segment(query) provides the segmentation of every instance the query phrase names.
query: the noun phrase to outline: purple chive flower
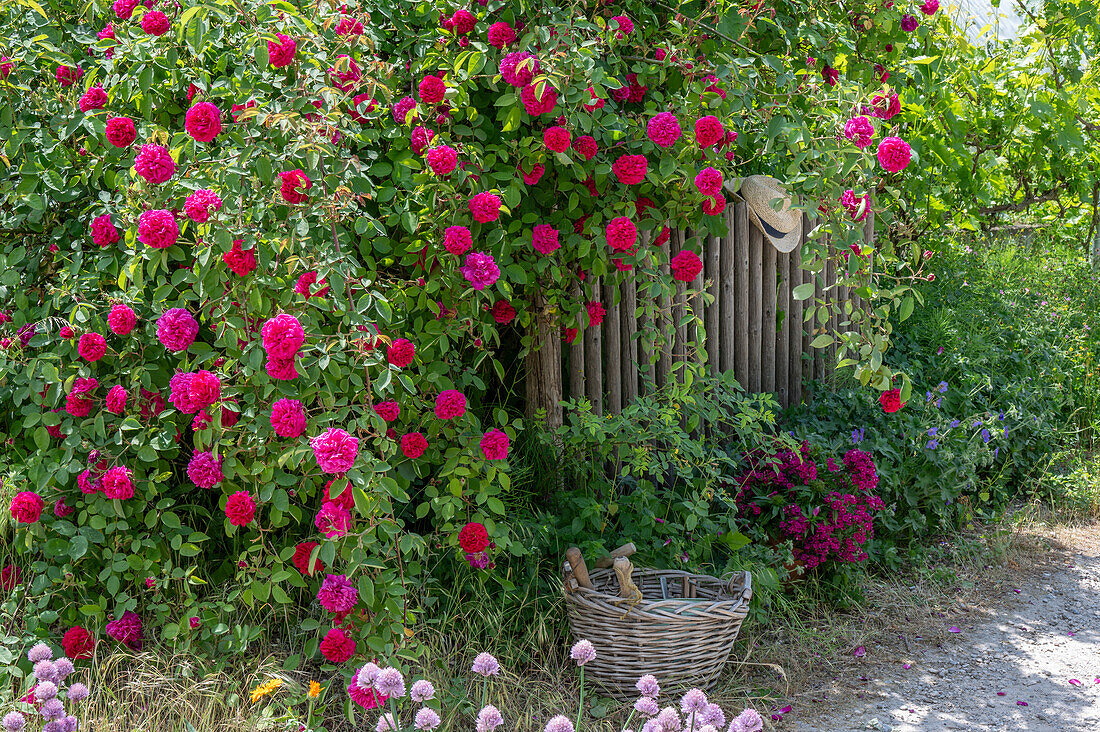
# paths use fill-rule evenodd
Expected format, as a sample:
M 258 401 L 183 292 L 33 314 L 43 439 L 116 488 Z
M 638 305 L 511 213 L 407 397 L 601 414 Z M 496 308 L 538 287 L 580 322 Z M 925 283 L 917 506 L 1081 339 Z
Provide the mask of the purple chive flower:
M 725 715 L 720 706 L 709 702 L 706 708 L 699 717 L 698 721 L 705 725 L 709 725 L 718 728 L 725 726 Z
M 487 705 L 479 711 L 476 722 L 476 728 L 477 732 L 492 732 L 504 722 L 503 718 L 499 710 L 494 705 Z
M 764 725 L 763 720 L 760 714 L 755 710 L 750 708 L 745 710 L 735 718 L 734 722 L 742 732 L 762 732 Z M 786 707 L 784 713 L 789 712 L 792 707 Z
M 633 708 L 640 714 L 647 717 L 651 717 L 655 716 L 660 712 L 659 707 L 656 701 L 653 697 L 646 696 L 642 696 L 634 703 Z
M 387 712 L 387 713 L 382 714 L 376 724 L 376 732 L 397 732 L 398 728 L 395 719 L 391 713 Z
M 442 722 L 439 716 L 434 710 L 429 707 L 422 707 L 416 714 L 414 720 L 414 726 L 419 730 L 427 731 L 434 730 Z
M 35 664 L 33 674 L 38 681 L 45 681 L 58 682 L 58 673 L 55 664 L 49 660 L 43 660 Z
M 26 721 L 21 713 L 14 711 L 4 715 L 2 722 L 4 729 L 8 732 L 19 732 L 24 728 Z
M 380 670 L 374 683 L 375 690 L 384 696 L 394 698 L 399 698 L 404 696 L 406 691 L 404 679 L 400 671 L 391 667 Z
M 34 663 L 52 659 L 53 653 L 49 645 L 45 643 L 38 643 L 33 646 L 28 653 L 28 660 Z
M 41 705 L 40 713 L 43 719 L 50 721 L 58 719 L 65 715 L 64 703 L 59 699 L 55 697 L 47 700 Z
M 491 676 L 499 675 L 500 669 L 500 665 L 496 658 L 487 652 L 483 652 L 476 657 L 471 668 L 473 672 L 486 677 Z
M 37 684 L 34 691 L 35 697 L 38 701 L 44 701 L 56 697 L 59 688 L 53 682 L 47 681 L 42 681 L 38 684 Z
M 67 695 L 68 699 L 75 702 L 81 701 L 88 697 L 90 692 L 87 686 L 82 683 L 78 682 L 71 685 L 68 690 Z
M 420 703 L 434 698 L 435 692 L 434 686 L 427 680 L 421 679 L 413 683 L 410 692 L 410 696 L 413 701 Z
M 582 666 L 596 658 L 596 651 L 592 643 L 587 640 L 580 640 L 571 648 L 570 655 L 572 659 L 576 662 L 578 666 Z
M 655 698 L 659 696 L 660 688 L 656 677 L 650 674 L 641 676 L 636 683 L 636 688 L 642 695 Z
M 549 720 L 544 728 L 545 732 L 574 732 L 574 726 L 570 719 L 562 715 L 557 715 Z
M 74 667 L 71 661 L 65 656 L 54 661 L 55 670 L 59 681 L 63 681 L 74 671 Z
M 368 662 L 359 670 L 356 676 L 356 683 L 362 690 L 369 690 L 373 689 L 375 681 L 381 669 L 373 662 Z
M 681 700 L 681 709 L 685 716 L 703 711 L 709 703 L 705 693 L 701 689 L 693 688 L 684 694 Z
M 663 732 L 679 732 L 682 726 L 682 723 L 678 711 L 673 706 L 668 706 L 660 711 L 654 721 L 655 727 Z

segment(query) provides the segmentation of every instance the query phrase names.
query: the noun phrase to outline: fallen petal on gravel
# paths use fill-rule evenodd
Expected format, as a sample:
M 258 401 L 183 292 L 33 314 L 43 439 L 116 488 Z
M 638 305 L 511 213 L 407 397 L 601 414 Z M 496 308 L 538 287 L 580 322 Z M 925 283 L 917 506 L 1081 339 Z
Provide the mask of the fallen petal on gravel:
M 1076 679 L 1070 679 L 1068 684 L 1075 686 L 1083 686 L 1082 682 L 1080 680 Z
M 1027 707 L 1028 705 L 1028 703 L 1023 701 L 1018 701 L 1015 703 L 1019 706 L 1022 706 Z
M 865 656 L 866 652 L 865 647 L 861 645 L 861 646 L 857 647 L 853 652 L 853 657 L 859 658 Z
M 948 628 L 948 631 L 952 633 L 959 633 L 963 632 L 956 626 L 952 626 Z

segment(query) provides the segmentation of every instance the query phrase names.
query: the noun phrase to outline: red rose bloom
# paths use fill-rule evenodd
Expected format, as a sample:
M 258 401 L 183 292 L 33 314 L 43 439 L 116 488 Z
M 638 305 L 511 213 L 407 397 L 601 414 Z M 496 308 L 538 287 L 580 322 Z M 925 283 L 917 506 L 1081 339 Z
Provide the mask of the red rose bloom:
M 12 518 L 17 522 L 30 524 L 38 521 L 45 506 L 44 499 L 34 492 L 26 491 L 14 494 L 9 508 Z
M 507 458 L 510 444 L 509 439 L 506 433 L 498 429 L 494 428 L 486 432 L 483 436 L 480 442 L 480 446 L 483 456 L 488 460 L 503 460 Z
M 707 115 L 696 121 L 695 126 L 696 141 L 699 147 L 704 149 L 717 144 L 725 139 L 725 132 L 721 123 L 717 117 L 711 115 Z
M 450 174 L 457 168 L 457 154 L 455 150 L 447 145 L 429 149 L 425 155 L 425 159 L 429 167 L 435 175 L 442 177 Z
M 293 204 L 305 203 L 309 198 L 307 191 L 313 186 L 309 177 L 300 169 L 280 172 L 279 176 L 281 183 L 281 195 L 286 202 Z
M 227 500 L 225 510 L 225 514 L 229 519 L 230 523 L 235 526 L 244 526 L 250 523 L 254 518 L 256 509 L 256 505 L 254 501 L 248 493 L 244 491 L 240 491 L 231 495 Z
M 489 540 L 487 531 L 482 523 L 472 522 L 466 524 L 461 530 L 459 534 L 459 543 L 464 552 L 474 554 L 485 550 L 489 545 Z
M 694 280 L 702 270 L 703 266 L 702 262 L 698 256 L 693 252 L 689 250 L 682 250 L 670 260 L 670 266 L 675 280 L 686 282 L 690 282 Z
M 352 491 L 352 484 L 350 480 L 346 480 L 343 489 L 338 496 L 333 497 L 331 489 L 336 479 L 332 479 L 327 482 L 324 488 L 323 503 L 333 503 L 341 507 L 350 512 L 354 507 L 354 497 Z
M 113 117 L 108 120 L 105 129 L 105 135 L 109 143 L 116 147 L 122 148 L 127 147 L 133 143 L 136 138 L 136 129 L 133 121 L 127 117 Z
M 564 152 L 569 148 L 571 140 L 571 136 L 569 131 L 563 127 L 557 126 L 553 126 L 544 131 L 544 144 L 549 151 L 560 153 Z
M 344 663 L 355 654 L 356 646 L 354 640 L 349 637 L 340 628 L 332 628 L 320 643 L 320 649 L 325 658 L 334 663 Z
M 500 49 L 516 40 L 516 33 L 512 26 L 507 22 L 501 21 L 490 26 L 487 33 L 487 39 L 490 45 Z
M 387 350 L 387 359 L 389 363 L 399 368 L 404 368 L 411 364 L 415 355 L 415 347 L 413 343 L 407 339 L 396 339 Z
M 440 419 L 447 420 L 462 416 L 466 411 L 466 396 L 461 392 L 453 389 L 442 391 L 436 399 L 435 410 L 435 415 Z
M 414 459 L 421 457 L 428 447 L 428 443 L 424 435 L 419 432 L 413 432 L 402 436 L 400 443 L 401 451 L 407 458 Z
M 491 313 L 496 323 L 502 325 L 506 325 L 512 322 L 516 316 L 516 309 L 507 301 L 502 299 L 496 301 L 491 311 Z
M 396 401 L 386 401 L 374 405 L 373 409 L 386 423 L 395 421 L 400 416 L 400 407 Z
M 325 566 L 318 556 L 310 565 L 309 559 L 313 549 L 320 545 L 318 542 L 302 542 L 297 545 L 293 555 L 292 562 L 302 575 L 311 576 L 324 569 Z
M 211 142 L 221 131 L 222 127 L 220 110 L 213 104 L 209 102 L 199 102 L 188 110 L 185 117 L 185 131 L 198 142 Z
M 559 231 L 554 226 L 547 224 L 538 224 L 533 228 L 532 237 L 532 245 L 535 250 L 541 254 L 548 255 L 560 248 L 559 235 Z
M 444 248 L 450 253 L 455 256 L 461 256 L 472 248 L 472 235 L 468 228 L 461 226 L 451 226 L 446 229 L 444 233 Z
M 644 180 L 647 172 L 647 158 L 643 155 L 622 155 L 614 162 L 612 167 L 615 175 L 619 182 L 625 185 L 639 184 Z
M 431 105 L 437 104 L 443 101 L 446 91 L 446 85 L 441 78 L 431 75 L 426 75 L 421 80 L 418 87 L 421 102 Z
M 533 166 L 530 172 L 525 172 L 522 168 L 518 168 L 523 180 L 526 185 L 536 185 L 546 171 L 545 166 L 540 163 Z
M 295 40 L 283 34 L 276 34 L 279 42 L 268 41 L 269 60 L 271 65 L 276 68 L 281 68 L 287 66 L 293 61 L 296 50 L 296 44 Z
M 602 323 L 607 312 L 600 302 L 590 302 L 586 304 L 586 308 L 589 318 L 589 324 L 593 326 L 600 326 Z
M 895 388 L 886 391 L 881 394 L 879 400 L 884 412 L 889 413 L 893 413 L 898 411 L 905 406 L 900 399 L 900 389 Z
M 160 36 L 165 34 L 169 29 L 169 22 L 165 14 L 159 11 L 150 11 L 143 16 L 141 22 L 142 29 L 149 35 Z
M 495 221 L 499 218 L 501 205 L 501 199 L 493 193 L 488 192 L 484 192 L 476 195 L 469 199 L 468 204 L 469 209 L 475 220 L 479 223 L 487 223 Z
M 598 146 L 594 138 L 588 134 L 577 138 L 573 143 L 573 149 L 577 151 L 586 161 L 590 161 L 598 152 Z
M 101 109 L 105 106 L 108 100 L 107 93 L 102 87 L 95 86 L 88 89 L 79 101 L 79 106 L 82 112 Z
M 608 246 L 614 251 L 628 251 L 633 249 L 636 245 L 638 233 L 635 224 L 627 217 L 617 217 L 609 222 L 605 229 L 605 236 Z
M 96 362 L 104 356 L 106 351 L 106 342 L 102 335 L 94 332 L 82 334 L 78 342 L 78 353 L 81 357 L 90 362 Z
M 230 270 L 239 277 L 243 277 L 255 269 L 257 266 L 255 255 L 255 249 L 243 250 L 241 248 L 242 240 L 238 239 L 233 241 L 233 246 L 230 252 L 223 253 L 223 260 Z
M 132 309 L 126 305 L 121 303 L 116 303 L 112 308 L 108 316 L 108 324 L 111 331 L 117 335 L 127 335 L 132 331 L 136 324 L 137 319 L 136 315 Z
M 95 639 L 87 630 L 80 626 L 74 626 L 64 633 L 61 643 L 66 656 L 72 660 L 88 659 L 92 657 L 95 646 Z

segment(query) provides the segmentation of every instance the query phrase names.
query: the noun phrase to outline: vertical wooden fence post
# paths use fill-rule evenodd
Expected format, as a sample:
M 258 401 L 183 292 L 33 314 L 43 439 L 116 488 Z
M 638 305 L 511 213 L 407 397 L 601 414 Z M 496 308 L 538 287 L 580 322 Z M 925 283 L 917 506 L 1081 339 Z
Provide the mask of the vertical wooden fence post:
M 770 393 L 776 391 L 776 345 L 777 311 L 777 249 L 768 241 L 761 236 L 762 256 L 762 274 L 761 283 L 763 299 L 761 318 L 761 391 Z
M 607 281 L 603 286 L 603 300 L 606 304 L 607 312 L 603 327 L 605 339 L 606 353 L 604 361 L 607 377 L 607 393 L 608 411 L 613 415 L 620 414 L 622 407 L 622 387 L 620 306 L 622 302 L 617 299 L 617 288 L 613 281 Z
M 584 331 L 584 356 L 586 367 L 585 381 L 587 396 L 592 403 L 593 413 L 603 416 L 603 372 L 602 331 L 601 327 L 589 325 Z M 595 300 L 599 301 L 601 292 L 599 278 L 594 278 L 592 286 Z
M 777 273 L 778 281 L 777 312 L 780 308 L 783 312 L 776 317 L 782 318 L 775 340 L 775 354 L 776 390 L 781 406 L 786 407 L 790 402 L 789 367 L 789 352 L 792 329 L 791 327 L 792 299 L 789 276 L 790 272 L 790 262 L 794 254 L 793 250 L 791 253 L 782 253 L 777 256 Z
M 748 272 L 749 298 L 749 351 L 748 374 L 748 391 L 756 393 L 762 390 L 762 336 L 763 314 L 763 249 L 764 245 L 762 233 L 755 225 L 749 225 L 749 268 Z
M 749 282 L 751 278 L 749 263 L 749 231 L 750 225 L 748 221 L 747 204 L 742 202 L 735 205 L 734 247 L 735 251 L 734 263 L 735 279 L 735 311 L 736 317 L 734 341 L 735 345 L 734 367 L 736 380 L 748 391 L 749 387 L 749 363 L 750 359 L 749 344 L 749 329 L 750 313 Z
M 623 385 L 622 398 L 624 407 L 633 402 L 639 395 L 639 384 L 640 368 L 638 356 L 638 342 L 635 336 L 638 330 L 638 321 L 636 313 L 636 281 L 628 276 L 621 284 L 622 299 L 621 304 L 621 334 L 620 341 Z
M 705 245 L 703 274 L 707 283 L 707 294 L 714 299 L 705 308 L 705 324 L 707 363 L 712 373 L 717 373 L 723 369 L 722 353 L 725 347 L 723 329 L 721 293 L 724 283 L 720 275 L 722 239 L 714 236 L 707 236 Z M 732 292 L 732 281 L 730 285 Z

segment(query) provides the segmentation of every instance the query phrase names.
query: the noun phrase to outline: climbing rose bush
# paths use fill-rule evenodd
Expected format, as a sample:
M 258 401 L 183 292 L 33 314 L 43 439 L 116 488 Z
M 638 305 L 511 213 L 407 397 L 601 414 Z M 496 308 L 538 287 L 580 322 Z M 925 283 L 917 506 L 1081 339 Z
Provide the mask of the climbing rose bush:
M 0 84 L 19 105 L 0 113 L 7 167 L 0 178 L 0 232 L 32 232 L 4 242 L 0 296 L 2 429 L 11 454 L 21 456 L 10 474 L 17 551 L 40 609 L 27 623 L 43 636 L 77 628 L 137 648 L 151 634 L 166 642 L 246 649 L 257 628 L 220 635 L 243 606 L 317 604 L 335 616 L 306 622 L 305 657 L 322 652 L 335 665 L 401 649 L 419 607 L 407 587 L 423 579 L 431 552 L 449 552 L 479 572 L 493 569 L 489 553 L 523 552 L 503 520 L 514 442 L 526 423 L 487 399 L 507 365 L 533 348 L 532 325 L 545 312 L 571 341 L 601 324 L 610 304 L 600 286 L 634 282 L 647 323 L 657 320 L 657 303 L 700 276 L 703 238 L 725 234 L 726 184 L 743 173 L 786 171 L 807 140 L 825 140 L 788 184 L 822 211 L 838 242 L 862 235 L 841 199 L 847 191 L 887 218 L 889 198 L 870 200 L 883 181 L 902 187 L 920 154 L 885 115 L 898 96 L 867 77 L 872 62 L 856 53 L 822 76 L 775 45 L 775 64 L 745 60 L 723 38 L 747 32 L 764 48 L 773 43 L 759 10 L 690 19 L 638 1 L 585 9 L 549 4 L 530 17 L 511 5 L 390 2 L 387 14 L 348 6 L 299 12 L 293 5 L 216 1 L 155 9 L 128 2 L 88 8 L 60 1 L 51 16 L 4 6 L 18 58 Z M 852 33 L 834 8 L 800 2 L 773 20 L 794 31 L 807 13 Z M 787 123 L 753 101 L 757 84 L 782 89 L 791 100 Z M 906 43 L 892 28 L 901 11 L 884 8 L 874 42 Z M 849 286 L 871 287 L 870 271 L 851 269 Z M 845 123 L 865 100 L 864 119 L 845 137 Z M 698 233 L 673 248 L 672 229 Z M 209 587 L 235 587 L 228 598 L 212 598 Z M 363 640 L 352 649 L 333 629 Z

